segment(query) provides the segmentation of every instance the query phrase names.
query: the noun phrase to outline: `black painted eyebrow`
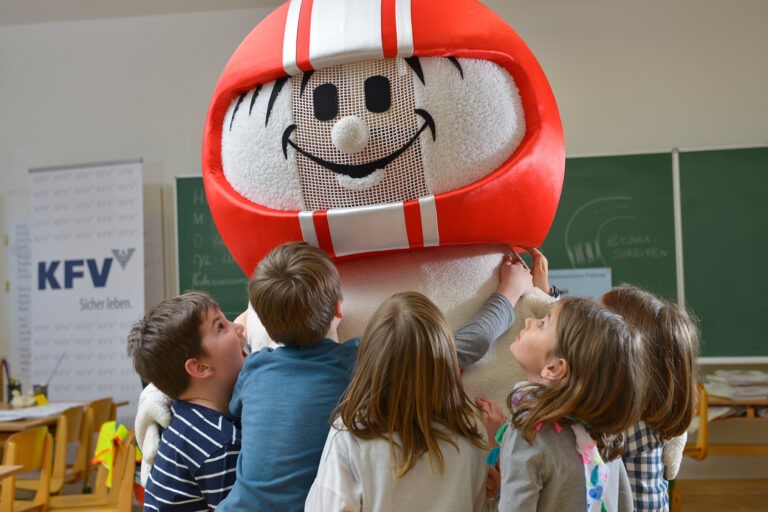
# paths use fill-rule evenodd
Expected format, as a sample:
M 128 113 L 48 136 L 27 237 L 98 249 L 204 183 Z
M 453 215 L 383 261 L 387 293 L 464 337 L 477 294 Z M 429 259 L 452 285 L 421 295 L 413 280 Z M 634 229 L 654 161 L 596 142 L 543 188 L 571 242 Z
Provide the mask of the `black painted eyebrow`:
M 260 86 L 257 86 L 253 93 L 253 95 L 250 102 L 249 111 L 249 117 L 251 113 L 256 99 L 262 87 L 262 85 L 258 85 Z
M 231 118 L 229 130 L 231 131 L 234 119 L 237 112 L 242 102 L 247 94 L 247 92 L 239 96 L 238 100 L 235 107 Z
M 314 72 L 314 70 L 311 70 L 303 73 L 302 80 L 300 90 L 300 97 L 303 96 L 304 91 L 307 84 L 310 78 Z
M 462 79 L 464 78 L 463 70 L 460 64 L 456 58 L 454 57 L 447 57 L 450 62 L 456 67 L 459 72 Z
M 411 68 L 425 86 L 424 74 L 418 57 L 410 57 L 405 59 L 406 62 Z
M 269 118 L 273 107 L 277 97 L 288 79 L 288 77 L 281 77 L 276 80 L 271 93 L 269 100 L 266 114 L 265 127 L 268 125 Z

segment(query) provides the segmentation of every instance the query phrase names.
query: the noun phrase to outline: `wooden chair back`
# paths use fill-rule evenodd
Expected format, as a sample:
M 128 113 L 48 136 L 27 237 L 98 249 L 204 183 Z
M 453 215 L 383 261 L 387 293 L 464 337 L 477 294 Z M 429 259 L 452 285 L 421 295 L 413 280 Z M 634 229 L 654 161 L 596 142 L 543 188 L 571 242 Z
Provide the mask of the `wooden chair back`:
M 83 511 L 96 509 L 103 512 L 130 512 L 133 502 L 133 487 L 135 475 L 135 450 L 136 444 L 134 432 L 132 429 L 126 436 L 123 444 L 116 450 L 113 463 L 112 486 L 107 488 L 106 481 L 107 470 L 103 465 L 99 465 L 97 472 L 97 483 L 92 494 L 53 496 L 49 502 L 49 510 Z
M 121 468 L 120 478 L 118 481 L 113 474 L 113 491 L 116 491 L 116 512 L 131 512 L 133 503 L 133 492 L 135 480 L 136 466 L 136 445 L 135 432 L 131 429 L 125 440 L 125 449 L 122 453 L 122 461 L 119 461 Z
M 93 468 L 91 461 L 93 457 L 95 445 L 95 436 L 98 435 L 101 425 L 107 422 L 115 419 L 116 408 L 113 402 L 112 398 L 104 398 L 90 402 L 86 407 L 84 422 L 87 430 L 82 434 L 85 441 L 84 464 L 84 491 L 91 491 L 91 480 Z M 99 486 L 95 484 L 94 488 Z
M 60 492 L 66 480 L 67 466 L 66 461 L 68 444 L 79 441 L 83 420 L 84 410 L 82 406 L 76 406 L 62 412 L 57 421 L 54 439 L 54 444 L 53 467 L 50 480 L 50 494 L 56 494 Z M 36 490 L 40 479 L 22 478 L 18 478 L 16 484 L 17 488 L 31 490 Z M 76 460 L 75 463 L 80 462 Z
M 0 496 L 0 512 L 16 512 L 32 510 L 46 510 L 49 500 L 49 492 L 53 447 L 53 440 L 46 427 L 24 431 L 11 435 L 6 441 L 3 459 L 3 465 L 23 465 L 23 473 L 40 470 L 40 475 L 37 490 L 32 500 L 15 500 L 15 492 L 17 488 L 15 474 L 2 480 L 2 490 Z
M 708 448 L 708 397 L 707 392 L 703 385 L 699 383 L 698 388 L 699 397 L 698 410 L 697 414 L 699 419 L 699 424 L 696 441 L 693 443 L 687 443 L 684 449 L 683 455 L 692 457 L 697 460 L 702 460 L 707 456 Z
M 708 451 L 708 395 L 706 390 L 703 385 L 699 382 L 698 387 L 699 398 L 697 414 L 699 422 L 696 441 L 692 443 L 686 443 L 683 453 L 684 456 L 689 456 L 697 460 L 702 460 L 707 457 Z M 682 509 L 682 494 L 678 486 L 672 482 L 670 484 L 670 512 L 680 512 Z

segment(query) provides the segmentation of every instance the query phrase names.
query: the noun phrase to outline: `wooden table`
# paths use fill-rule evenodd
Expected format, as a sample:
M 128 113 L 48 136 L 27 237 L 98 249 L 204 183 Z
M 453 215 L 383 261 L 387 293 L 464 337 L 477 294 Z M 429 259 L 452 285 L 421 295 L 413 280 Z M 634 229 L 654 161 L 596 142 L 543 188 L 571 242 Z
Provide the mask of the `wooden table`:
M 55 424 L 60 414 L 52 415 L 40 418 L 34 418 L 11 421 L 0 422 L 0 433 L 12 433 L 19 432 L 42 426 L 49 426 Z M 3 401 L 0 405 L 0 410 L 9 410 L 13 408 Z
M 768 400 L 764 399 L 740 400 L 731 400 L 724 398 L 713 396 L 708 396 L 708 406 L 720 406 L 737 407 L 741 406 L 746 408 L 745 416 L 731 416 L 717 419 L 717 421 L 768 422 L 768 418 L 761 417 L 756 414 L 756 408 L 768 408 Z M 750 444 L 722 443 L 718 444 L 708 443 L 707 448 L 708 454 L 723 455 L 755 455 L 768 456 L 768 444 Z
M 0 449 L 2 448 L 9 437 L 15 433 L 43 426 L 47 426 L 52 433 L 55 429 L 54 428 L 61 414 L 53 414 L 48 416 L 37 418 L 32 418 L 10 421 L 0 421 Z M 0 410 L 8 410 L 12 409 L 9 403 L 0 402 Z

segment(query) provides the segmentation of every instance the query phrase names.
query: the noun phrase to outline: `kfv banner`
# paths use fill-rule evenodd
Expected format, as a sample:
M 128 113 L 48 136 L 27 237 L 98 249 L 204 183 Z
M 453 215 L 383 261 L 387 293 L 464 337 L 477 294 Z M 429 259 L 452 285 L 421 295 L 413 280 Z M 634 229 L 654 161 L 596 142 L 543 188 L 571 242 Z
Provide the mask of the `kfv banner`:
M 142 181 L 142 165 L 140 161 L 30 170 L 30 185 L 32 277 L 31 290 L 31 379 L 33 384 L 48 384 L 48 398 L 57 401 L 86 401 L 109 396 L 117 400 L 131 400 L 131 406 L 119 408 L 118 412 L 124 423 L 131 424 L 141 384 L 126 353 L 126 337 L 132 325 L 144 312 L 144 272 Z

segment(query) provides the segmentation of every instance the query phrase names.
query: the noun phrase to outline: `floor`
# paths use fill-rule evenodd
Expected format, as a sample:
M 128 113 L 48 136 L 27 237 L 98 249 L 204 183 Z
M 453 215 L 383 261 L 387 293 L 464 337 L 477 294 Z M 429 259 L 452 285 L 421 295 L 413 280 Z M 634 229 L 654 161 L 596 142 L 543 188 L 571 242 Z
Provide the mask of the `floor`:
M 682 496 L 682 505 L 681 512 L 768 512 L 768 480 L 762 479 L 752 480 L 677 480 L 675 484 Z

